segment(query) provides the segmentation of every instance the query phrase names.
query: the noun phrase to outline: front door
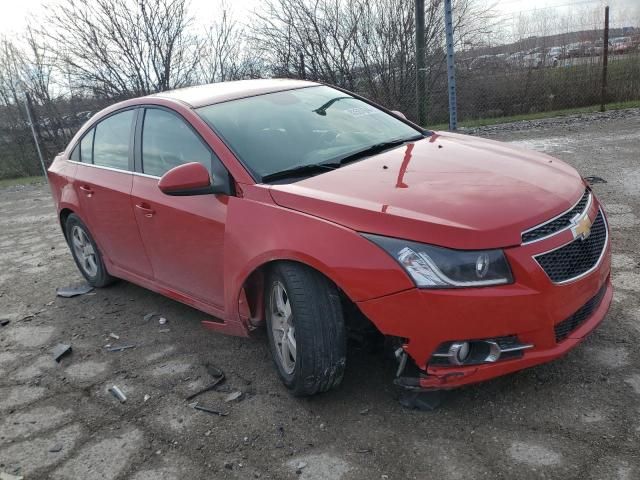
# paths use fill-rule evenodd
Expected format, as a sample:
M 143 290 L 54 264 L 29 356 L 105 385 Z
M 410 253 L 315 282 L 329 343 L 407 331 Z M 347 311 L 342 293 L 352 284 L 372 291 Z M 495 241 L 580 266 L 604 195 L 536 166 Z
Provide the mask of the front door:
M 79 151 L 75 157 L 78 164 L 75 183 L 83 214 L 83 218 L 99 246 L 102 254 L 114 265 L 142 277 L 152 278 L 152 269 L 146 254 L 131 205 L 130 195 L 133 184 L 133 177 L 130 160 L 132 154 L 131 141 L 136 110 L 127 110 L 108 117 L 100 122 L 81 139 L 78 146 Z
M 160 285 L 223 309 L 224 305 L 224 289 L 223 266 L 225 225 L 228 199 L 227 195 L 170 196 L 161 192 L 158 187 L 159 178 L 174 166 L 196 161 L 202 163 L 211 171 L 219 171 L 221 162 L 183 119 L 169 110 L 157 108 L 146 108 L 144 115 L 140 141 L 140 155 L 142 175 L 135 175 L 133 180 L 132 205 L 145 247 L 153 267 L 155 281 Z

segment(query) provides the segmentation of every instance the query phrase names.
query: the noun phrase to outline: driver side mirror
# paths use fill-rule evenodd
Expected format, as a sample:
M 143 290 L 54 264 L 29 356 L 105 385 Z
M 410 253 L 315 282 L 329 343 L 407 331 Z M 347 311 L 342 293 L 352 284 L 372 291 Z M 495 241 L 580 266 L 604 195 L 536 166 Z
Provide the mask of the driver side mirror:
M 406 117 L 401 111 L 395 110 L 390 111 L 397 116 L 405 120 L 406 120 Z
M 215 193 L 213 188 L 210 173 L 202 163 L 194 162 L 185 164 L 180 165 L 166 172 L 159 181 L 158 186 L 161 191 L 168 195 L 179 196 L 202 195 Z

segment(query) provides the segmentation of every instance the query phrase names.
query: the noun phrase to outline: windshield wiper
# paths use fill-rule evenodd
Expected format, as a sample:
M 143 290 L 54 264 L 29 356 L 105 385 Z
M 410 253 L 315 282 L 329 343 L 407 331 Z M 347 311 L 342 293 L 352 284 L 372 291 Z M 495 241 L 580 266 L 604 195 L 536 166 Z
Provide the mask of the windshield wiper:
M 379 143 L 339 158 L 333 161 L 339 165 L 341 165 L 383 152 L 384 151 L 404 144 L 410 142 L 419 140 L 425 137 L 422 135 L 418 135 L 413 137 L 401 139 L 397 139 Z
M 314 164 L 302 165 L 294 167 L 277 172 L 265 175 L 261 178 L 263 182 L 287 178 L 301 177 L 307 175 L 327 170 L 333 170 L 339 167 L 340 163 L 316 163 Z

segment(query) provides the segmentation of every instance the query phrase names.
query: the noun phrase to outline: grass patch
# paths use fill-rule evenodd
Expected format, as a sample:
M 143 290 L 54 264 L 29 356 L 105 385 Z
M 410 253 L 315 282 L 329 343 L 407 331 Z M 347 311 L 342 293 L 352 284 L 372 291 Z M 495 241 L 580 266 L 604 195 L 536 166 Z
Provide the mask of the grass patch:
M 583 113 L 591 113 L 600 111 L 600 105 L 592 105 L 594 106 L 581 107 L 551 111 L 500 117 L 475 119 L 458 122 L 458 127 L 472 128 L 521 121 L 565 116 Z M 631 100 L 633 101 L 617 102 L 606 104 L 606 111 L 640 107 L 640 100 Z M 442 124 L 430 125 L 427 127 L 432 130 L 447 130 L 449 126 L 447 122 Z
M 23 177 L 8 179 L 0 179 L 0 188 L 18 185 L 25 185 L 42 183 L 46 183 L 45 177 L 41 176 L 31 176 L 29 177 Z

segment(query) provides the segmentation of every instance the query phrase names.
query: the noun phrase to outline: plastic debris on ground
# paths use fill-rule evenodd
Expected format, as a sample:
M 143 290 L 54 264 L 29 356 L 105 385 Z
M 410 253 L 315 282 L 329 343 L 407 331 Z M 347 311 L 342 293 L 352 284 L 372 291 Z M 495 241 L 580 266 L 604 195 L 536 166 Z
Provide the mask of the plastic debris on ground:
M 110 346 L 106 347 L 108 352 L 120 352 L 124 350 L 135 348 L 136 348 L 137 344 L 128 344 L 130 345 L 114 346 Z
M 159 323 L 160 325 L 164 325 L 167 324 L 167 319 L 164 317 L 160 317 L 159 319 Z
M 143 318 L 145 322 L 147 322 L 151 320 L 154 316 L 159 316 L 160 314 L 156 312 L 151 312 L 149 313 L 145 314 Z
M 219 411 L 209 407 L 199 405 L 199 403 L 198 402 L 194 402 L 190 404 L 189 403 L 189 407 L 201 411 L 215 415 L 222 416 L 227 416 L 228 414 L 229 413 Z
M 11 320 L 7 319 L 0 319 L 0 326 L 4 327 L 5 326 L 9 324 Z
M 112 332 L 109 335 L 109 337 L 116 339 L 119 339 L 120 337 L 120 336 Z
M 220 369 L 207 363 L 206 368 L 208 373 L 213 377 L 213 381 L 203 388 L 188 396 L 186 398 L 187 401 L 191 400 L 197 396 L 201 394 L 215 389 L 225 380 L 225 376 L 224 372 Z
M 86 283 L 74 285 L 71 286 L 58 288 L 56 291 L 57 295 L 61 297 L 68 298 L 86 294 L 92 291 L 93 287 Z
M 230 402 L 238 400 L 242 398 L 243 394 L 241 391 L 234 391 L 225 397 L 224 401 L 226 402 Z
M 24 480 L 24 476 L 18 476 L 10 474 L 4 472 L 0 472 L 0 480 Z
M 127 398 L 125 394 L 122 392 L 120 388 L 114 385 L 107 390 L 122 403 L 126 402 Z
M 51 352 L 55 361 L 59 363 L 61 361 L 62 357 L 72 352 L 72 346 L 67 344 L 62 344 L 62 343 L 57 345 L 53 348 Z

